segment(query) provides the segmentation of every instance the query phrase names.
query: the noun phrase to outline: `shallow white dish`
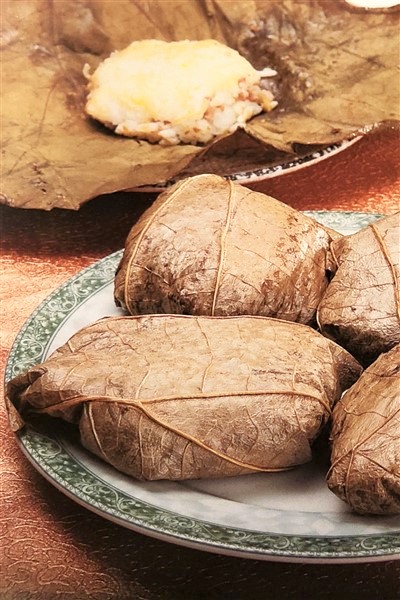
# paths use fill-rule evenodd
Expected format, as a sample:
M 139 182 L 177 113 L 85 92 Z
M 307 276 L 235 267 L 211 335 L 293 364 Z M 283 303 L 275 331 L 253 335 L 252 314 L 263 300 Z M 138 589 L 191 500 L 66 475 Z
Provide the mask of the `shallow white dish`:
M 329 491 L 324 481 L 325 465 L 312 463 L 289 472 L 270 474 L 257 474 L 227 479 L 179 482 L 139 482 L 121 474 L 84 450 L 62 424 L 45 433 L 26 427 L 18 436 L 21 447 L 32 464 L 55 486 L 75 501 L 102 516 L 128 528 L 170 542 L 217 553 L 266 560 L 313 562 L 364 562 L 400 558 L 400 517 L 363 517 L 355 515 Z M 44 359 L 80 328 L 103 316 L 122 313 L 113 303 L 113 281 L 115 269 L 121 256 L 121 250 L 86 268 L 53 292 L 36 310 L 21 329 L 12 348 L 6 368 L 6 381 Z M 306 212 L 329 227 L 346 234 L 356 231 L 379 217 L 370 213 Z

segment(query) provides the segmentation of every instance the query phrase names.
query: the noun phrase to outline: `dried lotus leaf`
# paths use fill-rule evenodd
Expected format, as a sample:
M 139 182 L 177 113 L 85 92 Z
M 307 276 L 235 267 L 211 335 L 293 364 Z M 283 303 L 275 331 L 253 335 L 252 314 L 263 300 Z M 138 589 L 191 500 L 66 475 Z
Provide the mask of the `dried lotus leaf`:
M 371 364 L 378 356 L 400 342 L 400 212 L 380 219 L 364 229 L 350 236 L 344 236 L 335 240 L 331 247 L 337 262 L 338 268 L 323 297 L 318 309 L 318 320 L 322 332 L 342 345 L 364 365 Z
M 195 173 L 197 155 L 205 172 L 212 171 L 201 159 L 204 150 L 212 152 L 213 144 L 206 148 L 188 145 L 167 148 L 114 135 L 85 116 L 86 82 L 81 70 L 86 63 L 93 69 L 115 49 L 121 49 L 135 39 L 156 38 L 165 40 L 214 38 L 237 49 L 257 68 L 271 66 L 280 72 L 274 90 L 280 102 L 279 109 L 251 120 L 245 129 L 246 134 L 260 142 L 267 151 L 260 153 L 260 165 L 244 153 L 244 164 L 252 164 L 252 168 L 263 167 L 273 147 L 280 161 L 282 152 L 294 156 L 300 143 L 303 149 L 340 141 L 384 122 L 398 121 L 399 82 L 396 62 L 399 53 L 398 12 L 355 11 L 344 2 L 273 1 L 239 1 L 167 0 L 162 2 L 82 0 L 60 2 L 40 0 L 5 0 L 2 4 L 2 67 L 4 80 L 2 129 L 4 146 L 1 202 L 17 207 L 49 209 L 56 207 L 75 209 L 97 195 L 174 179 L 193 164 Z M 226 148 L 227 163 L 235 142 L 232 134 L 232 149 Z
M 370 366 L 364 372 L 356 383 L 347 391 L 336 405 L 333 412 L 331 468 L 327 476 L 328 485 L 332 491 L 351 506 L 354 511 L 363 514 L 400 514 L 400 345 L 396 345 L 393 349 L 382 355 Z
M 250 314 L 275 317 L 307 324 L 315 324 L 315 312 L 329 281 L 331 235 L 322 225 L 285 204 L 216 175 L 201 175 L 183 180 L 161 195 L 133 226 L 126 241 L 124 253 L 116 274 L 114 295 L 117 305 L 121 305 L 132 314 L 165 313 L 224 316 Z
M 81 330 L 45 362 L 18 376 L 8 384 L 7 397 L 11 412 L 19 410 L 20 418 L 29 419 L 30 411 L 46 414 L 79 424 L 81 439 L 84 446 L 121 471 L 140 479 L 180 479 L 229 476 L 290 468 L 310 460 L 312 444 L 329 417 L 332 405 L 360 374 L 361 367 L 346 351 L 307 326 L 259 317 L 233 317 L 229 318 L 152 315 L 153 316 L 105 318 Z

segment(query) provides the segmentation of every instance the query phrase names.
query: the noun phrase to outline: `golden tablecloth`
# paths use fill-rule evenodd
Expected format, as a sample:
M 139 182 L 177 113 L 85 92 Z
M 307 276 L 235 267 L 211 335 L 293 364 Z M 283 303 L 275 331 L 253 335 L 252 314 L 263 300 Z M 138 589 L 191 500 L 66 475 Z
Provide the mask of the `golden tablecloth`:
M 376 562 L 369 564 L 306 564 L 252 560 L 212 554 L 163 542 L 125 529 L 94 514 L 66 497 L 43 478 L 24 457 L 8 425 L 2 402 L 0 415 L 1 437 L 1 504 L 0 597 L 5 600 L 86 600 L 151 600 L 274 599 L 285 600 L 323 598 L 396 600 L 400 587 L 400 561 Z M 9 351 L 17 332 L 38 304 L 55 288 L 84 267 L 122 247 L 126 236 L 135 219 L 154 200 L 154 194 L 120 193 L 90 201 L 77 212 L 55 209 L 50 212 L 0 207 L 1 241 L 1 356 L 3 373 Z M 372 133 L 340 153 L 307 168 L 252 184 L 252 188 L 265 192 L 298 209 L 311 210 L 335 210 L 392 213 L 400 208 L 399 136 L 395 131 Z

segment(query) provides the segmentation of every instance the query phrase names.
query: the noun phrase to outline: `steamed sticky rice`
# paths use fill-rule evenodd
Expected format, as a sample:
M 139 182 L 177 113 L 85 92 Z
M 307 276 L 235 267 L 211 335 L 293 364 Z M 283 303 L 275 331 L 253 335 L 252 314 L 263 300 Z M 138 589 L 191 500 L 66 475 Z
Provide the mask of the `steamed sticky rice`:
M 238 52 L 214 40 L 168 42 L 152 39 L 132 42 L 127 48 L 114 52 L 96 68 L 92 75 L 86 67 L 85 74 L 89 81 L 86 113 L 121 135 L 143 139 L 165 145 L 173 145 L 181 143 L 202 144 L 208 143 L 218 136 L 230 134 L 260 112 L 272 110 L 277 104 L 271 92 L 261 86 L 261 78 L 274 76 L 276 72 L 268 68 L 257 70 Z

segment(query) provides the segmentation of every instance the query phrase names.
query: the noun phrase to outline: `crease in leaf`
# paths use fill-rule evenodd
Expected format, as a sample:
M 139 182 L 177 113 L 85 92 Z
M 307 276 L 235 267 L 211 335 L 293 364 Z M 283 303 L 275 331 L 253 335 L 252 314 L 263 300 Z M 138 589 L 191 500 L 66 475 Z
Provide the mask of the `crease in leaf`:
M 375 225 L 371 223 L 369 225 L 373 231 L 381 249 L 381 251 L 389 268 L 392 277 L 393 283 L 393 290 L 395 298 L 395 304 L 399 321 L 400 323 L 400 289 L 399 278 L 396 272 L 396 269 L 388 247 L 379 229 Z
M 308 392 L 292 390 L 259 390 L 239 390 L 223 392 L 205 392 L 197 394 L 193 393 L 189 396 L 185 395 L 179 395 L 163 396 L 151 398 L 123 398 L 112 396 L 96 396 L 76 395 L 66 400 L 41 408 L 33 409 L 36 414 L 50 414 L 61 409 L 70 408 L 78 405 L 92 402 L 113 403 L 122 405 L 137 406 L 156 404 L 163 402 L 178 401 L 187 401 L 203 399 L 223 398 L 227 397 L 258 396 L 281 395 L 305 397 L 320 403 L 326 411 L 330 414 L 331 410 L 329 403 L 318 396 L 314 396 Z M 143 386 L 143 379 L 141 384 Z
M 225 223 L 221 230 L 220 245 L 220 255 L 216 272 L 216 280 L 214 286 L 214 290 L 210 314 L 214 317 L 218 296 L 220 289 L 221 280 L 223 272 L 225 255 L 226 255 L 226 239 L 228 235 L 233 217 L 235 194 L 235 190 L 231 181 L 229 182 L 229 186 L 227 206 L 227 214 Z
M 298 396 L 319 402 L 327 412 L 331 414 L 331 407 L 322 398 L 299 391 L 273 390 L 245 390 L 245 391 L 193 394 L 189 396 L 175 396 L 144 399 L 135 398 L 130 399 L 107 396 L 78 396 L 44 408 L 33 410 L 38 414 L 50 414 L 54 411 L 75 406 L 83 403 L 87 407 L 87 412 L 93 436 L 102 455 L 107 460 L 107 455 L 96 432 L 95 422 L 92 412 L 92 402 L 100 403 L 107 402 L 119 405 L 128 405 L 138 409 L 148 418 L 165 429 L 193 443 L 220 458 L 237 466 L 255 471 L 266 472 L 278 472 L 287 470 L 292 467 L 273 468 L 265 467 L 243 462 L 220 451 L 215 449 L 189 433 L 172 425 L 159 417 L 153 412 L 147 408 L 147 405 L 179 400 L 185 401 L 229 397 L 279 395 Z

